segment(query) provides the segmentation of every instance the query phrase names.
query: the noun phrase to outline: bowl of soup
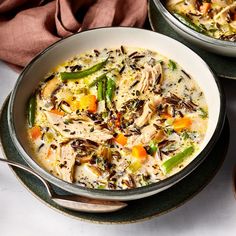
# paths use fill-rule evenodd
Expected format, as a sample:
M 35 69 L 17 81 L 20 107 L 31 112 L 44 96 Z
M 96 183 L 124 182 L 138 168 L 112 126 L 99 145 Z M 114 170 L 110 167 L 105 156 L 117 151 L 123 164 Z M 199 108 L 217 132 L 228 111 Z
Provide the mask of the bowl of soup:
M 154 0 L 156 7 L 172 28 L 184 38 L 194 44 L 211 52 L 225 56 L 236 57 L 236 2 L 233 0 L 202 0 L 204 1 L 196 0 L 172 0 L 162 1 Z
M 28 64 L 20 75 L 11 96 L 8 112 L 8 120 L 13 142 L 27 164 L 48 181 L 63 189 L 75 194 L 99 199 L 122 200 L 132 200 L 149 196 L 157 193 L 172 186 L 190 173 L 205 159 L 219 137 L 224 123 L 225 111 L 224 97 L 218 81 L 211 70 L 199 56 L 182 44 L 166 36 L 146 30 L 133 28 L 118 27 L 116 28 L 102 28 L 82 32 L 64 39 L 52 45 L 37 56 Z

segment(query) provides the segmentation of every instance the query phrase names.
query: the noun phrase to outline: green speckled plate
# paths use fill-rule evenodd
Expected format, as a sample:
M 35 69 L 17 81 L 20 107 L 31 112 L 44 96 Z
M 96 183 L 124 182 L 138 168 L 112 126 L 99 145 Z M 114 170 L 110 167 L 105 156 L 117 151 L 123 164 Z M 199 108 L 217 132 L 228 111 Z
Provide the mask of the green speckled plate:
M 206 51 L 193 45 L 189 42 L 187 41 L 174 31 L 165 20 L 159 12 L 152 0 L 149 0 L 148 7 L 148 14 L 149 20 L 152 30 L 161 33 L 177 40 L 181 42 L 190 48 L 194 51 L 205 60 L 208 65 L 215 71 L 218 76 L 226 78 L 235 79 L 236 79 L 236 58 L 232 58 L 220 56 Z
M 150 217 L 159 216 L 172 210 L 183 204 L 188 200 L 189 200 L 204 188 L 217 172 L 222 164 L 227 152 L 229 140 L 229 127 L 228 122 L 226 122 L 220 138 L 214 149 L 204 162 L 188 176 L 174 186 L 156 195 L 143 199 L 128 202 L 128 207 L 114 213 L 102 214 L 96 214 L 77 212 L 58 207 L 55 203 L 50 200 L 44 187 L 38 179 L 31 175 L 21 170 L 12 168 L 18 179 L 23 185 L 26 188 L 36 197 L 45 204 L 59 212 L 77 219 L 98 223 L 110 223 L 114 224 L 119 223 L 131 223 L 152 218 Z M 3 106 L 0 118 L 0 137 L 3 150 L 7 159 L 26 165 L 18 152 L 12 143 L 7 123 L 7 113 L 8 99 Z M 53 188 L 59 193 L 65 194 L 65 192 L 56 187 Z

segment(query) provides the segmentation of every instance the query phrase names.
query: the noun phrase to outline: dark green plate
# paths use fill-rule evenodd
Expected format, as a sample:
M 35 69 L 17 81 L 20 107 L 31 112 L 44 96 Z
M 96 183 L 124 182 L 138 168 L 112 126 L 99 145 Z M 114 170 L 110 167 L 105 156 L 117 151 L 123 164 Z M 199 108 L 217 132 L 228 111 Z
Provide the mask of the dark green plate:
M 188 176 L 174 186 L 156 195 L 143 199 L 132 201 L 128 203 L 128 207 L 114 213 L 102 214 L 96 214 L 76 212 L 59 207 L 53 202 L 49 198 L 44 186 L 33 176 L 19 169 L 13 169 L 14 173 L 23 185 L 35 196 L 50 207 L 62 213 L 77 219 L 98 223 L 131 223 L 146 219 L 149 219 L 154 216 L 159 216 L 176 208 L 192 198 L 206 186 L 219 169 L 222 164 L 227 152 L 229 140 L 229 124 L 226 122 L 220 138 L 214 149 L 204 162 Z M 21 163 L 26 165 L 21 156 L 13 145 L 10 135 L 7 123 L 7 111 L 8 99 L 2 109 L 0 120 L 0 136 L 3 150 L 7 159 Z M 59 193 L 66 193 L 55 186 L 55 190 Z
M 225 57 L 208 52 L 203 49 L 199 48 L 196 46 L 187 41 L 173 30 L 159 12 L 154 3 L 152 0 L 149 0 L 148 10 L 148 14 L 149 20 L 152 30 L 168 36 L 177 40 L 181 42 L 197 53 L 198 55 L 202 57 L 209 66 L 215 71 L 218 76 L 226 78 L 235 79 L 236 79 L 236 58 L 233 58 Z

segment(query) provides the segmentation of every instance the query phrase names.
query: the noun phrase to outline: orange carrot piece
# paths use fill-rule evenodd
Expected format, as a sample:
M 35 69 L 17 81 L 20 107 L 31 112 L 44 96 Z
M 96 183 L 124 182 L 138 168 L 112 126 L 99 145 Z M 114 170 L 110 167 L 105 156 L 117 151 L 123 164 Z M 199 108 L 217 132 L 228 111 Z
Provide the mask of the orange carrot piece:
M 39 126 L 35 126 L 30 129 L 30 134 L 32 139 L 35 140 L 41 136 L 41 130 Z
M 211 7 L 211 3 L 204 2 L 200 7 L 200 12 L 204 14 L 208 13 L 208 11 L 209 11 Z
M 47 154 L 47 159 L 50 155 L 51 157 L 52 152 L 51 147 L 49 147 Z
M 141 159 L 145 159 L 147 157 L 147 153 L 145 149 L 142 145 L 135 145 L 134 147 L 133 145 L 132 151 L 132 155 L 137 158 Z
M 79 161 L 82 165 L 83 163 L 87 163 L 93 158 L 91 156 L 87 156 L 79 158 Z
M 168 119 L 173 117 L 168 113 L 163 113 L 160 115 L 162 119 Z
M 187 117 L 183 117 L 183 118 L 176 119 L 173 123 L 173 127 L 176 132 L 179 132 L 185 129 L 189 129 L 192 124 L 192 120 L 191 119 Z
M 79 101 L 75 100 L 71 102 L 70 103 L 70 108 L 73 110 L 71 111 L 76 111 L 80 108 L 80 104 Z
M 123 136 L 125 135 L 121 133 L 119 134 L 114 138 L 115 142 L 116 142 L 121 145 L 124 146 L 127 144 L 127 137 Z
M 62 111 L 60 111 L 56 109 L 52 109 L 50 112 L 57 115 L 63 116 L 65 113 Z
M 116 127 L 120 127 L 121 123 L 121 114 L 119 111 L 117 114 L 117 119 L 115 121 L 115 125 Z
M 88 110 L 88 111 L 92 112 L 96 112 L 97 108 L 97 100 L 95 95 L 86 95 L 84 96 L 80 99 L 79 104 L 80 109 Z

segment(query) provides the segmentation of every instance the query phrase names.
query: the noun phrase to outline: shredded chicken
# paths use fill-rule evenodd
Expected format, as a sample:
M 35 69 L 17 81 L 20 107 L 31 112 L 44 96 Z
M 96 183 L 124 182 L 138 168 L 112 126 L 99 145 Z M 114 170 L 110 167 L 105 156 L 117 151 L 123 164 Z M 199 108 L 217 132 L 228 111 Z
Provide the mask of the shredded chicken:
M 233 3 L 235 1 L 233 0 L 211 0 L 211 2 L 218 5 L 222 7 L 224 7 L 228 6 L 228 5 Z
M 100 143 L 108 140 L 113 138 L 113 136 L 110 131 L 106 129 L 102 129 L 98 126 L 95 126 L 88 122 L 81 122 L 75 121 L 72 123 L 65 124 L 62 116 L 49 112 L 45 112 L 46 115 L 49 122 L 52 124 L 53 128 L 66 138 L 72 139 L 77 138 L 84 139 L 88 139 L 95 142 Z
M 164 132 L 161 130 L 157 130 L 155 126 L 152 124 L 143 128 L 141 132 L 141 135 L 135 135 L 131 136 L 128 138 L 127 147 L 131 148 L 133 146 L 139 144 L 148 145 L 151 139 L 152 140 L 156 140 L 159 142 L 163 140 L 166 136 Z
M 142 72 L 142 74 L 141 79 L 136 88 L 138 90 L 142 93 L 146 92 L 149 88 L 154 89 L 155 89 L 155 87 L 160 85 L 162 83 L 163 79 L 163 74 L 162 67 L 160 63 L 159 63 L 153 67 L 147 64 L 146 64 L 144 69 Z
M 215 23 L 216 22 L 220 24 L 225 24 L 227 22 L 228 14 L 230 10 L 235 10 L 236 8 L 236 1 L 230 5 L 227 6 L 222 9 L 219 13 L 214 16 Z
M 160 97 L 156 96 L 152 101 L 145 103 L 143 110 L 143 112 L 141 116 L 140 117 L 136 119 L 135 124 L 136 126 L 141 127 L 148 123 L 152 117 L 155 112 L 155 108 L 160 104 L 162 99 Z
M 65 181 L 69 182 L 73 182 L 74 170 L 75 158 L 75 154 L 76 154 L 70 144 L 66 144 L 68 145 L 63 145 L 61 148 L 61 152 L 59 165 L 58 167 L 60 175 L 61 178 Z

